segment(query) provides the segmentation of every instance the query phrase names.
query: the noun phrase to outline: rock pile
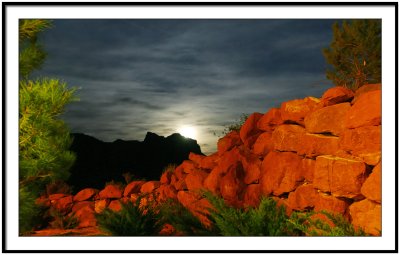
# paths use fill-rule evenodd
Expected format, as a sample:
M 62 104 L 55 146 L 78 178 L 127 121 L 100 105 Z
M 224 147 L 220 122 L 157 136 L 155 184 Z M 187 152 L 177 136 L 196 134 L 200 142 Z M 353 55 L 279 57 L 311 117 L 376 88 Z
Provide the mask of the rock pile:
M 103 190 L 85 189 L 73 196 L 57 195 L 48 198 L 51 205 L 67 212 L 74 211 L 80 221 L 79 227 L 96 225 L 93 214 L 107 207 L 118 211 L 121 203 L 137 199 L 139 194 L 152 193 L 159 202 L 173 197 L 196 214 L 198 210 L 209 206 L 208 202 L 196 192 L 200 189 L 206 189 L 219 196 L 223 197 L 228 204 L 238 207 L 257 206 L 261 196 L 272 196 L 280 204 L 284 205 L 288 214 L 294 211 L 312 210 L 319 211 L 323 210 L 342 214 L 350 220 L 355 227 L 364 229 L 369 234 L 380 235 L 381 225 L 381 85 L 365 85 L 355 92 L 341 87 L 334 87 L 325 92 L 320 99 L 309 97 L 282 103 L 281 108 L 274 108 L 265 113 L 252 113 L 238 132 L 232 131 L 218 141 L 218 152 L 208 156 L 191 153 L 187 159 L 173 171 L 163 173 L 159 181 L 133 181 L 123 189 L 115 185 L 108 185 Z

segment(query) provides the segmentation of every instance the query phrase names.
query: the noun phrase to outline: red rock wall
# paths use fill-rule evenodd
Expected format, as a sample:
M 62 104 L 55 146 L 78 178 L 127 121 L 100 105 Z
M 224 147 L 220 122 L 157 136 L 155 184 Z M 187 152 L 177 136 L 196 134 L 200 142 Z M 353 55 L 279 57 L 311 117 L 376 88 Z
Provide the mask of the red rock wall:
M 194 211 L 209 206 L 206 200 L 196 193 L 200 189 L 206 189 L 225 199 L 227 203 L 238 207 L 257 206 L 261 196 L 271 196 L 286 207 L 288 215 L 293 211 L 311 210 L 319 211 L 323 210 L 344 214 L 356 227 L 360 227 L 370 234 L 379 235 L 381 227 L 381 85 L 364 85 L 356 93 L 341 87 L 334 87 L 325 92 L 320 99 L 310 97 L 284 102 L 280 108 L 273 108 L 264 114 L 252 113 L 238 132 L 232 131 L 218 141 L 218 151 L 210 156 L 204 156 L 193 154 L 172 172 L 167 172 L 162 175 L 160 181 L 134 181 L 123 188 L 113 185 L 109 185 L 99 192 L 87 188 L 73 197 L 64 197 L 51 200 L 51 204 L 68 207 L 82 218 L 80 227 L 95 225 L 92 215 L 107 207 L 116 210 L 120 210 L 120 203 L 136 199 L 140 193 L 154 193 L 158 201 L 175 198 L 188 208 Z

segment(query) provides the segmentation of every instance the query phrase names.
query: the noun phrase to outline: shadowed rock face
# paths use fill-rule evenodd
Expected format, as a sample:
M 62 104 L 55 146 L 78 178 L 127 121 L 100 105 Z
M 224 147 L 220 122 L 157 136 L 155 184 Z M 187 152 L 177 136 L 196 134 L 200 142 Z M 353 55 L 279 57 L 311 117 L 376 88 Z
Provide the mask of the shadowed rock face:
M 75 164 L 70 170 L 71 175 L 68 181 L 75 191 L 88 187 L 95 188 L 100 188 L 104 187 L 105 183 L 113 180 L 116 181 L 125 182 L 123 175 L 125 173 L 130 173 L 134 179 L 139 179 L 144 178 L 150 180 L 159 179 L 164 168 L 169 164 L 180 164 L 187 159 L 190 152 L 202 155 L 200 147 L 195 140 L 186 138 L 178 134 L 173 134 L 167 137 L 159 136 L 156 134 L 148 132 L 143 142 L 137 141 L 124 141 L 119 139 L 113 142 L 104 142 L 90 136 L 83 134 L 72 134 L 73 138 L 73 143 L 70 149 L 76 154 L 77 158 Z

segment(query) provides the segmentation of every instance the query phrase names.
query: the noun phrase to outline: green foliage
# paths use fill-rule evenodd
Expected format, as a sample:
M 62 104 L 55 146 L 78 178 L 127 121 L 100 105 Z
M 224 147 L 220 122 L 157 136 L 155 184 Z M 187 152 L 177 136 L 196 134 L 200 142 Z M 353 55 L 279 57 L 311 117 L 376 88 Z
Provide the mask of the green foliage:
M 229 125 L 224 126 L 224 127 L 223 131 L 219 134 L 219 132 L 215 131 L 212 133 L 216 136 L 220 137 L 224 136 L 232 131 L 237 131 L 239 132 L 242 126 L 249 116 L 249 114 L 242 113 L 238 119 L 233 123 Z
M 283 207 L 278 207 L 275 201 L 270 198 L 262 198 L 258 208 L 252 208 L 240 209 L 227 206 L 222 198 L 217 197 L 206 191 L 205 196 L 210 202 L 214 208 L 211 211 L 210 219 L 214 224 L 216 229 L 218 229 L 219 234 L 226 236 L 282 236 L 293 235 L 297 234 L 292 231 Z
M 185 207 L 182 204 L 175 200 L 170 199 L 163 203 L 160 207 L 160 213 L 161 211 L 163 221 L 172 225 L 177 232 L 184 235 L 193 236 L 214 236 L 218 234 L 214 230 L 203 225 L 199 219 L 195 216 Z
M 25 185 L 34 185 L 43 190 L 45 184 L 61 179 L 64 180 L 70 176 L 68 170 L 73 164 L 75 157 L 68 149 L 72 141 L 68 129 L 62 120 L 56 118 L 62 113 L 64 105 L 72 100 L 74 90 L 67 89 L 65 84 L 55 80 L 44 79 L 36 81 L 20 81 L 20 107 L 19 111 L 20 119 L 19 123 L 20 175 L 20 184 Z
M 122 209 L 118 213 L 107 208 L 101 213 L 96 215 L 96 216 L 100 229 L 114 236 L 151 236 L 158 235 L 162 228 L 163 224 L 160 214 L 150 205 L 141 205 L 140 202 L 143 198 L 138 198 L 135 203 L 130 203 L 122 204 Z
M 50 208 L 49 212 L 51 217 L 53 218 L 53 220 L 50 225 L 51 225 L 52 228 L 61 229 L 74 229 L 79 223 L 78 219 L 77 218 L 74 214 L 68 215 L 64 215 L 60 212 L 57 210 L 53 208 Z
M 327 62 L 333 67 L 327 71 L 327 78 L 333 81 L 335 85 L 347 87 L 354 90 L 367 83 L 377 83 L 381 82 L 381 20 L 368 19 L 370 20 L 354 20 L 350 23 L 343 21 L 341 27 L 337 22 L 333 26 L 333 40 L 329 48 L 324 49 L 323 52 Z
M 365 232 L 361 230 L 355 230 L 352 224 L 347 221 L 342 215 L 338 214 L 334 214 L 324 211 L 319 212 L 320 214 L 325 216 L 334 225 L 333 227 L 328 224 L 327 221 L 321 220 L 320 218 L 312 217 L 317 214 L 316 212 L 294 212 L 289 220 L 289 221 L 293 228 L 299 230 L 305 234 L 309 236 L 366 236 Z
M 67 127 L 63 121 L 59 119 L 64 110 L 65 105 L 73 100 L 74 89 L 68 89 L 66 84 L 56 79 L 43 78 L 33 81 L 28 79 L 30 73 L 41 66 L 46 56 L 42 46 L 38 42 L 38 34 L 51 26 L 51 22 L 47 20 L 21 20 L 19 24 L 19 61 L 20 71 L 19 94 L 19 197 L 20 209 L 19 213 L 20 233 L 30 230 L 40 222 L 41 212 L 35 204 L 35 200 L 40 194 L 46 192 L 46 185 L 54 183 L 58 180 L 66 180 L 69 175 L 68 171 L 75 159 L 74 155 L 68 150 L 72 141 Z
M 20 77 L 27 78 L 32 71 L 41 67 L 45 59 L 46 54 L 42 46 L 37 42 L 38 34 L 46 29 L 51 27 L 51 22 L 48 20 L 44 20 L 33 19 L 29 20 L 21 20 L 19 24 L 19 40 L 20 44 L 19 65 Z

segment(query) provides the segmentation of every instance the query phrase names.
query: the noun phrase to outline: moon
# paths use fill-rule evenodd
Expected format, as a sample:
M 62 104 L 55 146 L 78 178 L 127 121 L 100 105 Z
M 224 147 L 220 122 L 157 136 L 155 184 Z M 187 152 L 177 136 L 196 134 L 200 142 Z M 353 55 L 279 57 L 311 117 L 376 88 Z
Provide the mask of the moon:
M 187 138 L 196 139 L 197 135 L 196 129 L 194 127 L 190 126 L 183 126 L 179 128 L 178 131 L 181 135 Z

